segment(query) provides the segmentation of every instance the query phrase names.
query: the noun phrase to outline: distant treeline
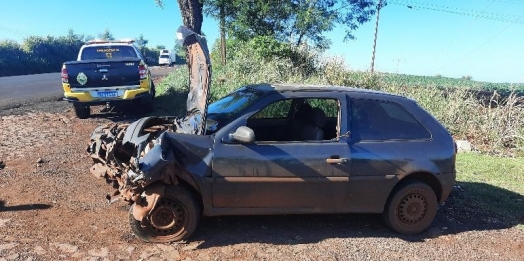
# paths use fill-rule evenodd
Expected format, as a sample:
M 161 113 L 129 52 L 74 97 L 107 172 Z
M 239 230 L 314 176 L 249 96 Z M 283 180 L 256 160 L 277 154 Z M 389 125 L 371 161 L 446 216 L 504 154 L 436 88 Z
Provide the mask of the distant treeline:
M 0 77 L 7 76 L 59 72 L 64 61 L 76 60 L 79 49 L 86 41 L 94 39 L 93 37 L 75 34 L 71 29 L 66 36 L 28 36 L 21 44 L 11 40 L 4 40 L 0 41 Z M 139 48 L 146 57 L 154 58 L 147 62 L 150 65 L 157 65 L 158 51 L 156 48 L 152 49 L 143 46 Z

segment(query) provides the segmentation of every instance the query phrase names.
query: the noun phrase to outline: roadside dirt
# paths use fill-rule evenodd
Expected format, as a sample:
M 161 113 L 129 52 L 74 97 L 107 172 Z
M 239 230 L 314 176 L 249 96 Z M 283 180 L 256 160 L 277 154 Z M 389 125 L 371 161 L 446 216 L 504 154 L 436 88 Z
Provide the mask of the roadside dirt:
M 461 190 L 454 191 L 448 203 L 440 207 L 438 216 L 431 228 L 420 236 L 399 236 L 385 227 L 378 215 L 322 215 L 231 217 L 204 218 L 190 242 L 167 244 L 150 244 L 139 241 L 131 232 L 127 222 L 128 205 L 122 201 L 108 205 L 104 196 L 112 191 L 103 181 L 95 179 L 89 172 L 91 161 L 85 150 L 90 134 L 96 126 L 118 120 L 132 120 L 134 116 L 127 116 L 118 113 L 96 114 L 91 119 L 81 120 L 76 118 L 69 104 L 59 101 L 24 106 L 9 110 L 0 111 L 0 260 L 358 260 L 521 260 L 524 255 L 524 229 L 506 224 L 496 219 L 497 215 L 488 216 L 476 215 L 475 210 L 462 210 L 453 208 L 453 199 L 461 196 Z

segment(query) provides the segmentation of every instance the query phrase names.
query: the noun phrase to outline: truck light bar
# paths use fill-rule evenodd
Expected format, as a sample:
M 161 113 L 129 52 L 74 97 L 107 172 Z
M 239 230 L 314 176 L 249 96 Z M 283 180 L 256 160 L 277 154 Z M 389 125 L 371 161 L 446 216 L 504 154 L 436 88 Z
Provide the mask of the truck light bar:
M 135 40 L 134 39 L 130 39 L 112 40 L 94 39 L 95 40 L 91 40 L 85 43 L 90 44 L 108 43 L 128 43 L 130 44 L 135 42 Z

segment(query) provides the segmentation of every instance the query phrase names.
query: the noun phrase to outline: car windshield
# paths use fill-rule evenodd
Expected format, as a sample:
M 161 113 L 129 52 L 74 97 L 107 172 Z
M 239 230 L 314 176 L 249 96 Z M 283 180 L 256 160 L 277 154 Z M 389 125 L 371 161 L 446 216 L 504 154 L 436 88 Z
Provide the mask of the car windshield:
M 169 55 L 160 55 L 160 58 L 169 58 Z
M 235 119 L 247 108 L 251 106 L 259 100 L 264 96 L 264 92 L 254 90 L 254 89 L 244 87 L 232 93 L 231 93 L 208 106 L 208 118 L 212 120 L 217 122 L 218 128 L 223 126 L 231 121 Z
M 127 58 L 137 58 L 137 55 L 134 50 L 131 46 L 115 46 L 107 45 L 105 46 L 98 46 L 86 47 L 83 49 L 81 58 L 82 60 L 99 59 Z

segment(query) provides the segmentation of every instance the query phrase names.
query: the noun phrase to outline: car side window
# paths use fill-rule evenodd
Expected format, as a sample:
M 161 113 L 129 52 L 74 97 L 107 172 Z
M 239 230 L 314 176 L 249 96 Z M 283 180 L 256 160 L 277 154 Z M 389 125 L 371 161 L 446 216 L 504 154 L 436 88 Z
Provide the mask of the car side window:
M 399 104 L 392 102 L 375 100 L 361 99 L 353 99 L 351 102 L 351 138 L 357 141 L 364 140 L 405 140 L 428 139 L 432 137 L 428 131 L 415 117 Z
M 261 110 L 251 117 L 251 118 L 256 119 L 268 119 L 287 118 L 291 107 L 291 103 L 292 101 L 293 100 L 289 99 L 287 100 L 283 100 L 276 102 L 273 103 Z
M 321 98 L 297 98 L 278 101 L 267 106 L 249 118 L 246 125 L 253 130 L 255 134 L 255 138 L 257 142 L 273 142 L 304 141 L 311 141 L 330 140 L 336 138 L 339 132 L 340 103 L 337 99 Z

